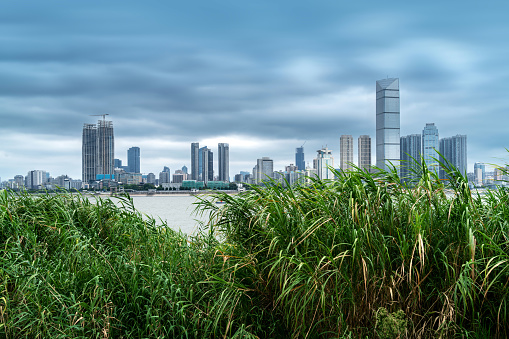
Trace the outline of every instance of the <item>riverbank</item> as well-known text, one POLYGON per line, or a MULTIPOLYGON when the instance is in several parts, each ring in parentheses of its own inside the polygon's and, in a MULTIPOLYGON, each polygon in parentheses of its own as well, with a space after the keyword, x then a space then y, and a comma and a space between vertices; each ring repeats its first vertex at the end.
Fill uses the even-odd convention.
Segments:
POLYGON ((84 197, 63 195, 38 196, 0 192, 0 291, 0 333, 6 337, 226 337, 270 338, 321 337, 347 338, 356 337, 402 338, 465 337, 506 338, 509 334, 509 190, 488 191, 484 196, 472 194, 465 179, 458 175, 448 188, 425 172, 415 189, 407 190, 393 173, 354 173, 338 174, 341 179, 333 182, 314 181, 313 186, 284 189, 278 186, 260 187, 236 196, 220 193, 214 198, 203 199, 199 211, 210 211, 210 221, 192 237, 158 225, 153 219, 144 219, 128 197, 119 197, 117 205, 109 199, 100 199, 94 204, 84 197))

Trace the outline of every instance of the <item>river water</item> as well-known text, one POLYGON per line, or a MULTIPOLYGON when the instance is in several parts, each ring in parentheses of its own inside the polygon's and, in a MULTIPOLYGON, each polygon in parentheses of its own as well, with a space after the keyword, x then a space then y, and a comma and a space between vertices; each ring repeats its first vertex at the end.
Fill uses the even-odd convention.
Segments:
MULTIPOLYGON (((185 233, 190 235, 196 232, 201 221, 206 223, 208 220, 208 214, 200 216, 201 215, 193 213, 193 212, 199 199, 194 196, 131 196, 133 200, 135 208, 140 212, 146 216, 150 216, 157 220, 157 224, 161 224, 160 220, 165 221, 169 227, 175 230, 180 230, 185 233)), ((113 198, 111 199, 114 201, 117 199, 113 198)))

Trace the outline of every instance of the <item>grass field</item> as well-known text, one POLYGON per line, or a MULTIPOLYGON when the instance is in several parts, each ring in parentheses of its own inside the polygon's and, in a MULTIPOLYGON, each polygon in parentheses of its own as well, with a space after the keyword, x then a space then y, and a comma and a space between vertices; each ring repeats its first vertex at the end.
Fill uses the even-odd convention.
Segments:
POLYGON ((328 182, 315 180, 312 185, 285 189, 278 185, 259 187, 235 196, 219 193, 215 199, 225 201, 221 206, 204 199, 197 207, 198 212, 211 211, 211 219, 195 237, 189 237, 141 217, 128 197, 121 198, 123 208, 105 198, 94 205, 79 195, 58 195, 36 196, 0 191, 0 336, 8 338, 47 338, 51 337, 116 338, 168 337, 209 338, 488 338, 509 336, 509 193, 508 189, 490 190, 483 196, 472 194, 464 177, 451 169, 453 179, 444 184, 424 168, 413 188, 402 185, 395 171, 372 174, 358 170, 341 175, 340 180, 328 182))

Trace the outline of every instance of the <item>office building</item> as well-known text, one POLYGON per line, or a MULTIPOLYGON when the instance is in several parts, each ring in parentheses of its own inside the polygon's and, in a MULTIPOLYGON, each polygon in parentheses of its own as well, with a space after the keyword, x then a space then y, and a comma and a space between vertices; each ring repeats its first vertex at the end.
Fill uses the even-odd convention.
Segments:
POLYGON ((382 169, 388 169, 389 162, 395 166, 399 165, 400 147, 400 103, 399 78, 388 78, 376 81, 376 166, 382 169))
POLYGON ((485 184, 486 182, 486 171, 485 164, 480 162, 476 162, 475 164, 474 162, 474 181, 477 186, 481 186, 485 184))
POLYGON ((213 152, 205 146, 199 149, 198 156, 198 181, 202 181, 206 184, 209 181, 213 181, 213 152))
POLYGON ((97 160, 97 171, 96 175, 103 175, 103 179, 104 178, 112 179, 114 174, 114 140, 113 125, 112 121, 99 120, 97 126, 97 141, 98 153, 97 160))
POLYGON ((156 178, 154 173, 148 173, 147 175, 146 182, 149 184, 153 184, 154 186, 156 182, 156 178))
POLYGON ((427 123, 425 127, 422 132, 422 156, 427 168, 431 171, 439 175, 439 165, 437 160, 439 156, 437 152, 439 149, 439 135, 438 130, 434 123, 427 123))
POLYGON ((361 169, 365 169, 369 170, 371 167, 371 138, 367 135, 361 135, 358 139, 358 167, 361 169))
POLYGON ((221 181, 229 181, 229 144, 227 143, 219 143, 218 146, 218 168, 219 176, 218 180, 221 181))
POLYGON ((341 171, 346 171, 352 168, 353 158, 353 139, 352 135, 342 135, 340 138, 340 167, 341 171))
POLYGON ((334 175, 332 171, 334 167, 334 159, 332 155, 332 151, 325 147, 317 151, 316 166, 316 173, 319 179, 334 179, 334 175))
POLYGON ((43 184, 47 182, 46 171, 40 170, 33 170, 28 172, 26 177, 25 178, 25 187, 28 189, 39 189, 43 188, 43 184))
POLYGON ((171 181, 170 175, 170 171, 164 171, 163 169, 163 171, 159 173, 159 185, 161 185, 165 183, 170 183, 171 181))
POLYGON ((140 170, 140 148, 138 147, 132 147, 127 150, 128 165, 128 172, 133 173, 141 173, 140 170))
POLYGON ((186 174, 188 174, 188 170, 187 166, 183 165, 185 166, 182 166, 182 172, 186 174))
POLYGON ((191 143, 191 180, 199 180, 199 143, 191 143))
POLYGON ((97 159, 98 155, 97 142, 97 126, 93 124, 84 124, 82 136, 82 181, 87 184, 96 180, 97 168, 97 159))
POLYGON ((122 168, 122 160, 118 159, 114 159, 114 168, 120 168, 118 169, 122 168))
POLYGON ((305 170, 305 166, 304 147, 302 146, 297 148, 296 147, 295 159, 295 163, 298 169, 302 171, 305 170))
MULTIPOLYGON (((462 175, 466 176, 467 166, 467 135, 457 135, 452 137, 442 138, 439 142, 440 160, 445 166, 448 163, 456 168, 462 175)), ((440 179, 448 179, 445 171, 442 167, 440 170, 440 179)))
POLYGON ((268 157, 262 157, 261 159, 257 159, 257 164, 253 173, 254 178, 256 178, 256 183, 258 184, 264 181, 267 181, 273 178, 273 160, 268 157))
POLYGON ((400 138, 400 178, 405 182, 410 182, 420 178, 420 168, 422 149, 422 135, 418 134, 411 134, 400 138))

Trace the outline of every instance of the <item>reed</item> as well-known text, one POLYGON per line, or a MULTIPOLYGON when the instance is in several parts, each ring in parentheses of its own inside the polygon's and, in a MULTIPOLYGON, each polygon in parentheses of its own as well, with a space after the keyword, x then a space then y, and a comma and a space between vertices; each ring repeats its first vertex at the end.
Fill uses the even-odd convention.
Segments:
POLYGON ((127 195, 116 204, 107 198, 94 203, 79 195, 66 194, 37 196, 0 191, 0 335, 7 338, 83 337, 251 338, 349 338, 353 337, 396 338, 432 338, 439 337, 488 338, 509 336, 509 190, 501 188, 482 195, 471 192, 465 178, 448 164, 443 164, 451 180, 441 181, 424 166, 419 167, 419 178, 410 185, 401 184, 396 168, 374 174, 358 169, 345 173, 335 173, 341 178, 336 181, 313 180, 312 185, 284 188, 275 182, 234 196, 220 193, 197 203, 197 213, 211 212, 210 219, 196 236, 187 236, 140 214, 127 195), (226 204, 216 205, 215 200, 222 200, 226 204))

